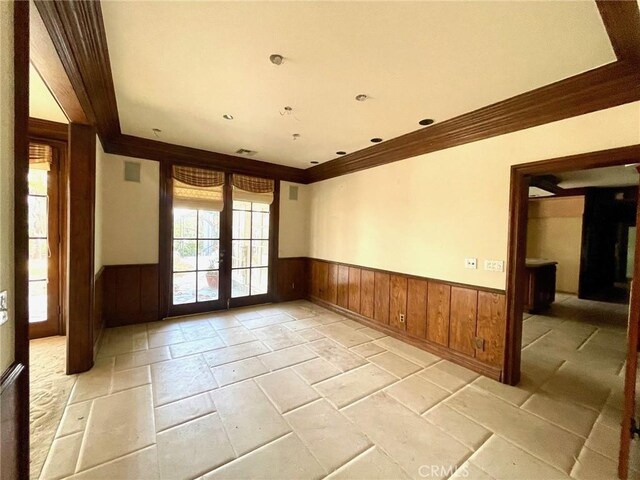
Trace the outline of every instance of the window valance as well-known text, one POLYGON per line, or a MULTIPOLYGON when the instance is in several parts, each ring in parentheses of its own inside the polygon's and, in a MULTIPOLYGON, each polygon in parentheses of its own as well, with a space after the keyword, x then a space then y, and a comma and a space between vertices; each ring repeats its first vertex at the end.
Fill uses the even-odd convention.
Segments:
POLYGON ((49 171, 53 158, 53 150, 51 146, 45 144, 31 143, 29 145, 29 167, 49 171))
POLYGON ((173 204, 174 208, 183 208, 198 209, 216 211, 222 211, 224 207, 224 173, 217 171, 193 167, 179 166, 174 166, 172 174, 173 178, 173 204))
POLYGON ((232 174, 233 196, 233 200, 238 201, 242 201, 255 203, 272 204, 273 198, 275 188, 275 184, 274 180, 244 175, 232 174))

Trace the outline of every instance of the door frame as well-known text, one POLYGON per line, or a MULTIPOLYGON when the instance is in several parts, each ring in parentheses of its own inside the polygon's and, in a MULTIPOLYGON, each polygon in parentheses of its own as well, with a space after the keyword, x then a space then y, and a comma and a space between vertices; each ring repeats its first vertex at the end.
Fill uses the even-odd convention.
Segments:
MULTIPOLYGON (((516 165, 511 166, 507 270, 506 301, 505 347, 501 382, 511 385, 517 385, 520 379, 520 373, 522 338, 522 321, 525 280, 526 237, 528 217, 528 189, 530 177, 535 175, 559 173, 568 171, 640 163, 640 144, 630 146, 597 151, 516 165)), ((640 279, 640 272, 634 272, 634 280, 640 279)))
POLYGON ((34 328, 35 324, 29 324, 29 335, 30 339, 54 335, 66 335, 66 329, 67 309, 64 301, 66 286, 66 260, 67 234, 66 230, 67 220, 66 211, 67 193, 65 187, 67 180, 67 150, 66 131, 56 136, 42 128, 42 123, 50 123, 50 129, 56 128, 53 123, 39 120, 29 119, 29 143, 34 142, 51 146, 54 153, 54 164, 56 169, 57 185, 57 227, 59 238, 58 248, 57 281, 57 300, 59 311, 55 329, 51 327, 50 321, 45 328, 34 328), (65 141, 60 139, 63 134, 65 141))
MULTIPOLYGON (((255 176, 255 174, 236 171, 211 166, 206 163, 188 160, 184 161, 165 160, 160 162, 159 221, 159 236, 158 240, 159 252, 159 270, 158 281, 159 301, 158 320, 168 317, 172 314, 179 315, 187 315, 227 309, 227 302, 221 301, 203 303, 203 308, 181 309, 177 313, 171 305, 172 243, 173 238, 172 233, 173 220, 172 211, 172 170, 174 165, 181 165, 202 168, 207 168, 225 173, 225 185, 229 185, 231 175, 235 173, 255 176)), ((274 180, 274 199, 271 205, 270 215, 269 287, 266 295, 242 297, 232 300, 228 291, 229 308, 273 302, 276 297, 276 281, 279 239, 279 210, 280 180, 274 177, 262 176, 259 178, 268 178, 274 180)), ((230 236, 232 229, 232 198, 231 189, 226 187, 224 192, 225 210, 226 214, 221 215, 221 241, 223 230, 228 231, 230 236)), ((227 248, 220 270, 221 275, 231 278, 231 248, 227 248)), ((219 291, 226 293, 226 286, 219 291)))

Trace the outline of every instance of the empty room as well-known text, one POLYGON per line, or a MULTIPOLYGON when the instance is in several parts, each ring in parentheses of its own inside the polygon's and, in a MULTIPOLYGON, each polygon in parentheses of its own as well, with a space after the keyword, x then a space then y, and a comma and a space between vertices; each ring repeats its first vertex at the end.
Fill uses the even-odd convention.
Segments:
POLYGON ((635 234, 640 216, 640 0, 512 1, 229 1, 5 0, 0 2, 1 123, 0 140, 0 470, 2 480, 189 480, 426 479, 519 480, 640 478, 640 431, 637 380, 640 339, 640 248, 635 234))

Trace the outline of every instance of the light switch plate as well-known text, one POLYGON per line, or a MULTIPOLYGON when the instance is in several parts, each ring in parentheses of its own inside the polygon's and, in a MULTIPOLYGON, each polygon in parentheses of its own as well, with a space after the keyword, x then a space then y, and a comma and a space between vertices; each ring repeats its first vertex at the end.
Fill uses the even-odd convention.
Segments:
POLYGON ((504 270, 504 261, 500 260, 485 260, 484 265, 484 269, 487 271, 503 272, 504 270))
POLYGON ((6 311, 0 311, 0 326, 8 321, 8 312, 6 311))
POLYGON ((8 299, 7 297, 8 293, 5 289, 5 291, 0 292, 0 311, 4 311, 8 310, 8 299))

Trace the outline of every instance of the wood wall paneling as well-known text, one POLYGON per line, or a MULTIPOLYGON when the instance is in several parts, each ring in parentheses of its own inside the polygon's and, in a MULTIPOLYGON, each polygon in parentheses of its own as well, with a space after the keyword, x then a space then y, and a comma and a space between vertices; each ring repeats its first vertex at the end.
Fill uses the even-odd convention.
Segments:
POLYGON ((407 297, 407 278, 399 275, 390 275, 390 282, 389 313, 389 325, 398 330, 406 330, 407 297), (404 316, 405 322, 400 321, 400 315, 404 316))
POLYGON ((379 272, 375 272, 374 277, 374 292, 375 296, 374 301, 374 320, 384 324, 389 324, 389 313, 390 291, 390 274, 379 272))
POLYGON ((338 271, 337 294, 337 305, 344 308, 348 308, 349 302, 349 267, 344 265, 338 265, 338 271))
POLYGON ((28 398, 24 398, 24 393, 28 393, 28 383, 27 370, 22 363, 14 363, 3 373, 0 379, 0 439, 2 447, 0 451, 0 478, 10 480, 29 479, 29 429, 28 416, 29 407, 28 398), (24 423, 26 419, 26 430, 24 423))
POLYGON ((309 291, 308 286, 311 275, 307 273, 309 263, 305 257, 295 257, 293 258, 278 258, 277 265, 276 288, 274 299, 277 302, 283 302, 296 300, 306 298, 309 291))
POLYGON ((337 304, 338 280, 338 265, 330 262, 328 269, 328 282, 327 301, 334 304, 337 304))
POLYGON ((478 291, 474 289, 456 287, 452 287, 451 292, 450 321, 449 347, 455 350, 470 356, 475 356, 474 340, 476 333, 476 327, 478 296, 478 291))
POLYGON ((69 129, 68 196, 68 257, 69 261, 68 278, 67 374, 79 373, 90 369, 93 365, 93 326, 92 317, 93 313, 94 263, 94 229, 96 132, 92 127, 70 123, 69 129))
POLYGON ((159 298, 158 275, 159 269, 157 264, 141 264, 139 265, 109 265, 104 267, 102 276, 103 294, 103 314, 105 326, 111 327, 159 320, 159 298))
POLYGON ((427 317, 428 281, 409 278, 407 286, 407 306, 406 329, 408 334, 417 338, 426 339, 427 317))
POLYGON ((373 319, 374 317, 375 295, 375 275, 374 271, 362 269, 361 272, 361 295, 360 314, 368 318, 373 319))
POLYGON ((349 267, 349 310, 354 311, 352 312, 360 313, 361 309, 361 271, 359 268, 349 267))
POLYGON ((504 345, 505 325, 506 321, 505 314, 505 296, 487 292, 480 291, 478 294, 478 310, 477 319, 476 336, 483 339, 483 349, 476 349, 476 358, 488 364, 498 366, 502 365, 504 353, 504 345))
POLYGON ((324 300, 328 299, 328 264, 325 262, 318 262, 318 297, 324 300))
POLYGON ((441 345, 448 346, 449 338, 450 305, 451 291, 451 286, 430 281, 428 289, 427 324, 427 339, 441 345))

